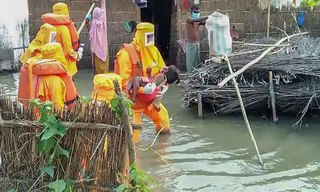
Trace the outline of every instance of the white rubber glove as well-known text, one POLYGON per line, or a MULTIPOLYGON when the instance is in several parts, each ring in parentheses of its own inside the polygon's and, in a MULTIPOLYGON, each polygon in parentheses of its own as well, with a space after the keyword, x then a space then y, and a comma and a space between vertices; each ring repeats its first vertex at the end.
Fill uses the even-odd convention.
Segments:
POLYGON ((78 53, 78 61, 81 60, 81 59, 83 55, 83 47, 80 47, 78 50, 77 55, 78 53))
POLYGON ((156 84, 154 83, 149 83, 145 85, 143 89, 143 94, 152 94, 156 88, 156 84))

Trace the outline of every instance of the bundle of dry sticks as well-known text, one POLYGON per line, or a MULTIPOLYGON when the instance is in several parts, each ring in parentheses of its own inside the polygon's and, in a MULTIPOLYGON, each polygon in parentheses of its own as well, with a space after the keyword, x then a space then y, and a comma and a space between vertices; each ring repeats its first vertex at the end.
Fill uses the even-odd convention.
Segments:
MULTIPOLYGON (((257 111, 268 110, 270 105, 269 76, 269 71, 273 71, 273 79, 277 113, 292 113, 304 116, 307 111, 320 109, 318 101, 320 97, 320 39, 311 38, 307 36, 297 36, 289 40, 290 46, 284 47, 278 47, 268 54, 257 63, 253 65, 236 77, 241 93, 245 107, 247 111, 257 111)), ((184 93, 183 102, 188 108, 197 103, 198 94, 201 94, 202 101, 213 109, 216 114, 227 114, 241 111, 237 95, 233 86, 232 81, 228 81, 223 87, 218 86, 230 73, 226 64, 219 64, 211 61, 206 63, 202 63, 200 67, 187 74, 184 83, 184 93)), ((243 47, 240 52, 249 54, 236 53, 229 57, 233 70, 237 71, 244 66, 259 56, 266 49, 261 49, 252 52, 252 48, 243 47)), ((254 40, 255 43, 264 40, 254 40)))

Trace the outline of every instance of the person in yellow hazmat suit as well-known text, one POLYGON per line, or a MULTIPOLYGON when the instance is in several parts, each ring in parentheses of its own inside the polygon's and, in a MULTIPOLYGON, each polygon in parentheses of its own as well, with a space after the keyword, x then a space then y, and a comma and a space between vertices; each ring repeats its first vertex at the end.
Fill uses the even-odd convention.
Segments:
POLYGON ((44 14, 41 18, 43 22, 48 23, 56 27, 57 32, 56 41, 61 44, 65 57, 68 63, 66 68, 72 77, 77 73, 77 63, 81 58, 83 53, 83 49, 84 48, 80 47, 79 36, 75 27, 74 23, 71 21, 67 4, 63 3, 57 3, 53 5, 53 13, 48 13, 44 14))
MULTIPOLYGON (((159 74, 166 66, 164 61, 159 51, 154 44, 154 25, 150 23, 142 22, 137 25, 136 30, 135 36, 131 44, 124 44, 117 54, 117 57, 115 61, 115 72, 121 76, 122 80, 122 89, 125 90, 129 80, 133 77, 137 75, 147 77, 147 72, 146 70, 149 66, 152 70, 152 76, 159 74)), ((137 99, 133 106, 134 114, 134 125, 133 123, 135 143, 139 142, 139 137, 142 121, 141 117, 142 113, 151 118, 151 120, 155 123, 156 127, 156 131, 160 131, 164 133, 169 132, 170 128, 169 118, 168 113, 165 107, 161 103, 160 106, 160 110, 155 108, 150 102, 146 102, 140 99, 137 99)), ((159 101, 167 89, 164 89, 165 91, 159 93, 157 100, 159 101)), ((143 93, 143 87, 137 93, 143 93)))
POLYGON ((50 42, 56 42, 56 29, 54 26, 47 23, 44 23, 40 28, 34 39, 32 41, 29 46, 23 54, 21 55, 20 60, 20 61, 23 65, 29 58, 34 57, 39 58, 39 56, 41 52, 41 48, 45 45, 50 42))
POLYGON ((59 110, 63 109, 64 105, 71 107, 74 101, 78 99, 78 94, 75 86, 72 80, 71 76, 68 72, 64 67, 67 63, 65 58, 60 43, 49 43, 42 47, 40 55, 36 59, 35 57, 28 59, 24 65, 24 68, 27 70, 20 71, 20 79, 18 93, 18 99, 24 104, 28 104, 25 100, 36 99, 40 99, 41 102, 48 101, 53 101, 55 109, 59 110))
POLYGON ((34 91, 31 90, 32 82, 32 65, 41 58, 41 50, 47 43, 51 42, 55 42, 56 38, 56 28, 48 23, 44 23, 40 28, 35 37, 32 41, 29 46, 20 58, 20 62, 22 63, 22 66, 20 70, 20 77, 18 93, 18 99, 19 97, 21 103, 27 106, 28 106, 30 98, 34 98, 34 91))
POLYGON ((101 102, 105 101, 109 103, 111 102, 111 101, 115 96, 114 86, 113 81, 116 80, 118 81, 120 86, 121 86, 122 82, 121 78, 118 74, 112 73, 108 73, 104 74, 98 74, 94 76, 94 81, 93 79, 94 87, 91 98, 94 99, 95 99, 101 102))

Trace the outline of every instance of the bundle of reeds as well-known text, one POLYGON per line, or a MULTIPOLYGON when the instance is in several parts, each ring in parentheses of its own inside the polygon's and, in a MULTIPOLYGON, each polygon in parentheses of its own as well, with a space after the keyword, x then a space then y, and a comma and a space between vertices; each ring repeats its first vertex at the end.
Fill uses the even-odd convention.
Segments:
MULTIPOLYGON (((55 162, 56 171, 54 177, 60 179, 66 178, 77 181, 81 180, 85 180, 83 187, 88 186, 92 189, 99 189, 103 190, 110 186, 118 183, 118 174, 124 171, 126 163, 125 159, 127 147, 127 140, 119 120, 114 114, 107 103, 82 103, 78 102, 71 110, 66 109, 56 115, 68 129, 65 136, 62 141, 62 146, 66 149, 70 150, 70 159, 62 157, 55 162)), ((35 121, 35 111, 31 108, 25 108, 17 102, 4 96, 0 96, 0 159, 0 191, 7 191, 12 186, 18 186, 23 191, 27 191, 32 184, 36 181, 40 174, 40 166, 47 162, 46 156, 37 153, 37 147, 38 139, 35 134, 39 131, 43 129, 43 126, 35 121)), ((45 177, 36 183, 34 189, 45 185, 43 184, 49 181, 49 177, 45 177)))
MULTIPOLYGON (((242 96, 244 104, 248 111, 263 111, 268 109, 270 97, 269 84, 269 71, 273 72, 274 89, 276 102, 277 111, 284 113, 306 114, 306 108, 319 110, 320 108, 317 101, 320 97, 320 43, 320 39, 316 39, 308 37, 298 37, 289 42, 291 46, 287 48, 282 48, 266 56, 256 64, 247 69, 244 73, 236 77, 242 96)), ((198 94, 200 93, 202 97, 202 101, 210 106, 216 114, 227 114, 236 112, 240 112, 240 107, 236 93, 231 80, 219 89, 218 84, 230 74, 227 65, 209 62, 203 64, 192 72, 187 74, 184 83, 184 93, 183 102, 189 107, 197 103, 198 94)), ((257 57, 263 50, 248 54, 236 54, 230 57, 230 61, 235 72, 257 57)))

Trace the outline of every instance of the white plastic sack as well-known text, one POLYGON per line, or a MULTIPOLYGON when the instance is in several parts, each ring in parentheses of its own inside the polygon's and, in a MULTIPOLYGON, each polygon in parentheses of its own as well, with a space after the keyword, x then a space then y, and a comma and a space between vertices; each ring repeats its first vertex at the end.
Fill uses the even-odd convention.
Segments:
POLYGON ((232 40, 230 32, 230 24, 229 17, 219 12, 215 12, 209 16, 206 22, 206 28, 208 32, 209 48, 210 52, 210 56, 214 56, 227 55, 231 54, 232 50, 232 40))

